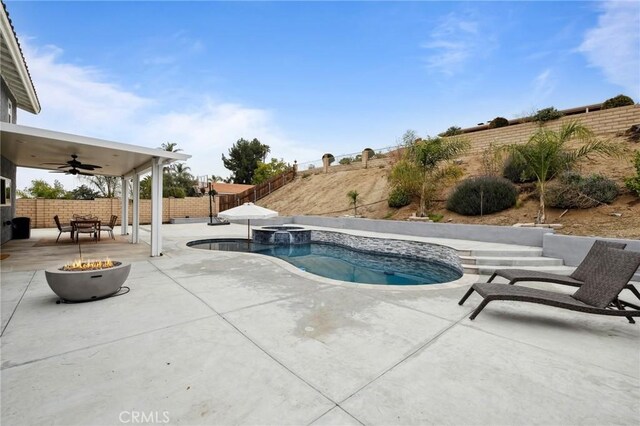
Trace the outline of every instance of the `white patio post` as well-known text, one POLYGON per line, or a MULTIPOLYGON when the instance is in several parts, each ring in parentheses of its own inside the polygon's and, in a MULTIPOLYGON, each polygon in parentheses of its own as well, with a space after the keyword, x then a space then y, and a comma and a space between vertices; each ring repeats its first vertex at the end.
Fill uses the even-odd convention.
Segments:
POLYGON ((162 219, 163 171, 163 164, 161 159, 154 157, 152 161, 151 205, 151 256, 162 256, 162 239, 161 232, 162 219))
POLYGON ((128 212, 129 190, 129 179, 123 176, 121 179, 121 191, 122 189, 121 198, 121 235, 128 235, 128 212))
POLYGON ((133 201, 132 212, 132 224, 131 243, 136 244, 139 242, 139 208, 140 186, 140 176, 137 171, 134 171, 132 182, 133 201))

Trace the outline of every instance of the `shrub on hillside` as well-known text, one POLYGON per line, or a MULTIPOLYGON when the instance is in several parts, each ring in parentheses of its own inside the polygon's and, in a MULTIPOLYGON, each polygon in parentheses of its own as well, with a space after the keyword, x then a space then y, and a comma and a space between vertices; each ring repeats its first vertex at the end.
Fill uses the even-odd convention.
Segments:
POLYGON ((482 176, 480 177, 466 179, 457 186, 447 200, 446 208, 457 213, 470 216, 484 214, 488 214, 498 212, 514 206, 516 203, 518 191, 514 184, 503 178, 492 176, 482 176))
POLYGON ((344 157, 340 159, 339 162, 340 165, 348 165, 352 163, 353 162, 353 158, 351 157, 344 157))
POLYGON ((567 209, 574 208, 588 208, 595 207, 601 204, 607 204, 613 201, 617 196, 619 192, 619 188, 614 181, 603 176, 596 174, 586 177, 574 172, 566 172, 554 183, 548 186, 546 190, 546 202, 551 207, 567 209))
POLYGON ((633 163, 634 163, 636 174, 636 176, 630 177, 625 179, 625 186, 639 197, 640 197, 640 151, 636 151, 635 155, 633 163))
POLYGON ((508 126, 509 122, 506 118, 502 117, 495 117, 489 124, 489 129, 504 127, 508 126))
POLYGON ((440 137, 454 136, 462 134, 462 129, 458 126, 450 126, 446 131, 439 134, 440 137))
POLYGON ((503 177, 514 183, 519 183, 532 182, 536 180, 535 176, 528 166, 526 162, 518 156, 510 155, 505 162, 502 174, 503 177))
POLYGON ((406 206, 411 203, 411 197, 408 191, 400 187, 395 187, 391 192, 388 199, 388 203, 389 207, 398 208, 406 206))
POLYGON ((549 108, 540 109, 531 117, 532 121, 543 123, 546 122, 561 118, 564 115, 554 107, 547 107, 549 108))
POLYGON ((607 109, 620 107, 634 105, 633 99, 625 95, 621 94, 605 101, 602 105, 602 110, 607 109))

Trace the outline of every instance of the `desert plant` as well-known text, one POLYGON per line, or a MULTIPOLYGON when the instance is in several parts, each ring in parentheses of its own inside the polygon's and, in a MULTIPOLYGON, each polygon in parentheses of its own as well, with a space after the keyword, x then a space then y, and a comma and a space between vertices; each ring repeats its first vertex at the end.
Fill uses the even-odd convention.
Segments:
POLYGON ((469 143, 466 139, 456 138, 428 138, 426 139, 420 139, 406 149, 408 160, 417 166, 421 173, 420 207, 419 215, 424 217, 431 206, 436 194, 449 182, 460 177, 462 173, 459 167, 450 162, 456 158, 469 148, 469 143))
POLYGON ((411 196, 406 189, 401 187, 393 188, 389 195, 388 202, 389 207, 398 208, 406 206, 411 203, 411 196))
POLYGON ((634 105, 633 99, 625 95, 622 94, 606 100, 602 105, 602 110, 607 109, 620 107, 634 105))
POLYGON ((601 204, 607 204, 613 201, 619 193, 619 189, 616 183, 612 180, 600 175, 593 175, 586 177, 574 172, 567 172, 560 176, 557 182, 549 185, 546 192, 547 204, 552 207, 568 209, 573 208, 589 208, 597 206, 601 204))
POLYGON ((536 122, 543 123, 560 118, 564 115, 554 107, 549 107, 542 109, 538 110, 531 118, 531 120, 536 122))
POLYGON ((625 185, 629 190, 633 192, 640 198, 640 151, 636 151, 633 161, 636 173, 636 176, 630 177, 625 179, 625 185))
POLYGON ((506 118, 502 117, 497 117, 492 120, 491 121, 488 126, 490 130, 491 129, 496 128, 505 127, 509 125, 509 121, 506 118))
POLYGON ((429 213, 427 217, 433 222, 440 222, 444 217, 442 214, 438 213, 429 213))
POLYGON ((462 129, 458 126, 450 126, 446 131, 439 134, 438 136, 443 137, 454 136, 462 134, 462 129))
POLYGON ((360 194, 356 191, 358 190, 352 190, 347 193, 347 197, 349 198, 350 202, 350 204, 353 204, 354 208, 354 216, 357 216, 357 203, 359 199, 360 194))
POLYGON ((447 200, 446 208, 451 211, 464 215, 479 215, 488 214, 504 210, 508 208, 513 207, 516 203, 518 192, 516 187, 509 181, 503 178, 492 176, 482 176, 464 180, 457 186, 447 200))
POLYGON ((617 145, 596 139, 590 130, 578 122, 573 121, 563 125, 557 132, 543 127, 539 128, 530 138, 526 145, 512 145, 508 147, 512 154, 527 163, 536 178, 536 186, 539 198, 538 223, 545 223, 546 219, 545 210, 545 197, 546 181, 552 178, 561 170, 568 170, 580 160, 594 154, 604 156, 619 155, 621 151, 617 145), (566 144, 574 139, 583 143, 578 149, 568 149, 566 144))
POLYGON ((491 142, 487 148, 483 150, 482 155, 482 162, 483 174, 488 175, 497 176, 501 174, 504 167, 504 150, 496 146, 491 142))
POLYGON ((352 163, 353 162, 353 158, 351 157, 344 157, 340 159, 338 163, 341 165, 348 165, 352 163))

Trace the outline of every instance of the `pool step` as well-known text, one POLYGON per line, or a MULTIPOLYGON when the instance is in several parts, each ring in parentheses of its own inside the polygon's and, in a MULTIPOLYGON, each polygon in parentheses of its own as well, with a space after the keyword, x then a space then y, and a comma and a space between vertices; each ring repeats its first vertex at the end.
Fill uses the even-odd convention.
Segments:
POLYGON ((496 257, 474 256, 460 256, 463 264, 468 265, 500 266, 526 267, 537 266, 563 266, 563 260, 558 258, 540 257, 526 256, 528 257, 496 257))
POLYGON ((470 256, 477 257, 501 257, 499 258, 508 257, 541 257, 543 252, 541 248, 536 248, 524 247, 521 249, 517 248, 513 248, 505 250, 495 250, 489 249, 471 250, 469 253, 470 256))
POLYGON ((540 271, 560 274, 563 275, 568 275, 572 273, 575 268, 566 266, 529 266, 525 267, 521 266, 511 266, 489 265, 473 265, 463 264, 464 271, 465 273, 482 275, 490 275, 498 269, 526 269, 536 271, 540 271))

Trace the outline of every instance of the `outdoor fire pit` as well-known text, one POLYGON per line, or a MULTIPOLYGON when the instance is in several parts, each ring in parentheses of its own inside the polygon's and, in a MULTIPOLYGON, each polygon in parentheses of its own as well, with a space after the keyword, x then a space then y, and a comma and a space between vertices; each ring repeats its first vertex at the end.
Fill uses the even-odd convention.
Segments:
POLYGON ((119 291, 129 274, 131 265, 115 261, 91 261, 77 260, 58 269, 45 271, 47 282, 54 293, 60 297, 61 301, 78 302, 100 299, 113 295, 119 291))

